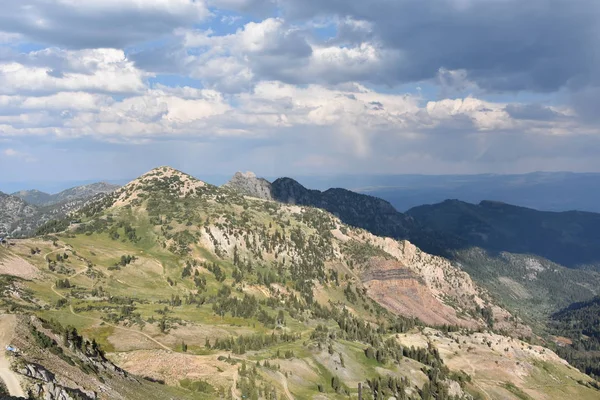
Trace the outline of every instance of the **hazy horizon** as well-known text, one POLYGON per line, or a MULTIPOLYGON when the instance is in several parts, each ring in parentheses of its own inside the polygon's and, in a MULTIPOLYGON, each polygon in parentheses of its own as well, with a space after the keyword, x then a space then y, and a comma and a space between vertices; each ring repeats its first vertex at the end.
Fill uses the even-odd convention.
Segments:
MULTIPOLYGON (((533 171, 518 174, 484 173, 462 174, 395 174, 391 173, 369 174, 329 174, 264 176, 257 173, 258 177, 271 181, 283 177, 290 177, 303 183, 302 179, 309 179, 308 188, 321 190, 334 187, 326 185, 339 179, 356 179, 362 182, 366 179, 372 178, 415 177, 447 178, 458 177, 476 177, 497 176, 501 177, 520 176, 539 174, 600 175, 600 172, 545 171, 533 171), (325 186, 315 185, 320 181, 324 182, 325 186)), ((147 171, 136 176, 114 179, 106 179, 102 178, 79 180, 60 180, 0 182, 0 192, 11 194, 21 191, 36 190, 50 194, 55 194, 74 187, 103 182, 118 185, 125 185, 147 171)), ((236 171, 230 174, 205 174, 191 173, 182 169, 182 171, 208 183, 219 186, 225 183, 237 172, 255 172, 246 170, 236 171)), ((343 187, 350 190, 367 190, 372 186, 356 186, 354 187, 343 187)), ((375 188, 383 186, 390 187, 383 185, 374 185, 375 188)))

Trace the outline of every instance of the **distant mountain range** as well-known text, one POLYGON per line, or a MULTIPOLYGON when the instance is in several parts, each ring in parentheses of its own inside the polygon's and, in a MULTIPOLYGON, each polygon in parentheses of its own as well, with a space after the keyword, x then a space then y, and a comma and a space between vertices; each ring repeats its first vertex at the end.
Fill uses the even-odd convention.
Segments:
POLYGON ((456 239, 455 243, 461 243, 463 247, 479 247, 493 253, 504 251, 508 252, 538 255, 568 267, 600 267, 600 214, 588 212, 573 211, 565 212, 545 212, 498 202, 483 201, 478 204, 472 204, 456 200, 447 200, 438 204, 421 206, 410 209, 407 213, 422 225, 456 239))
POLYGON ((101 193, 109 193, 120 187, 119 185, 115 185, 103 182, 74 187, 55 194, 50 194, 37 190, 25 190, 12 193, 12 195, 18 197, 31 205, 40 206, 47 206, 67 201, 89 198, 101 193))
POLYGON ((448 256, 449 251, 478 247, 493 253, 507 252, 538 255, 568 267, 600 266, 600 214, 588 212, 547 212, 490 201, 482 201, 478 205, 456 200, 447 200, 435 205, 425 205, 413 208, 404 213, 397 211, 392 204, 380 198, 354 192, 344 189, 310 190, 291 178, 279 178, 272 183, 251 174, 238 174, 225 186, 234 188, 248 195, 290 204, 307 205, 324 209, 332 213, 348 224, 366 229, 377 235, 409 240, 428 252, 448 256))
POLYGON ((116 190, 119 186, 101 182, 68 189, 56 194, 50 194, 36 190, 19 191, 10 195, 0 192, 0 236, 5 236, 19 237, 32 235, 39 226, 52 219, 59 219, 80 208, 89 200, 116 190))
POLYGON ((458 199, 465 202, 478 203, 484 200, 498 201, 545 211, 567 211, 572 210, 600 212, 600 173, 543 172, 517 175, 494 175, 490 174, 476 175, 401 175, 391 176, 351 177, 341 178, 336 184, 365 194, 369 194, 387 200, 399 211, 405 211, 417 206, 441 202, 447 199, 458 199))

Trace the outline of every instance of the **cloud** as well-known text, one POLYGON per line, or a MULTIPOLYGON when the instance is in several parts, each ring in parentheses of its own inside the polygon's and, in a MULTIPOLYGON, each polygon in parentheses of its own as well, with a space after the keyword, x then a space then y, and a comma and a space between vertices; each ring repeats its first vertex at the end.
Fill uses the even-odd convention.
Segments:
POLYGON ((74 0, 21 0, 3 2, 0 17, 0 25, 5 32, 20 35, 34 42, 70 48, 120 48, 162 37, 172 32, 175 28, 194 25, 210 15, 206 6, 202 0, 88 0, 84 1, 74 0))
POLYGON ((30 154, 18 151, 11 148, 7 148, 2 151, 3 155, 11 159, 16 159, 24 161, 30 163, 28 162, 33 162, 38 161, 34 158, 30 154))
POLYGON ((8 94, 25 93, 49 93, 61 91, 84 91, 118 93, 133 93, 141 91, 145 88, 144 78, 150 75, 134 67, 133 61, 129 61, 122 50, 106 49, 80 50, 65 50, 54 48, 49 48, 43 50, 19 55, 12 61, 5 60, 0 62, 0 93, 8 94))
MULTIPOLYGON (((580 0, 576 6, 566 0, 531 0, 525 5, 514 0, 375 0, 368 2, 353 0, 206 0, 121 0, 27 0, 5 3, 0 23, 0 141, 9 148, 45 161, 54 147, 76 148, 82 163, 98 146, 137 154, 122 161, 148 165, 143 148, 162 160, 161 154, 171 151, 175 162, 181 153, 194 160, 211 160, 210 167, 293 169, 306 172, 512 172, 529 169, 550 169, 565 165, 600 170, 600 164, 593 154, 599 147, 597 103, 600 99, 599 2, 580 0), (30 151, 30 143, 40 147, 30 151)), ((3 159, 24 160, 5 154, 3 159)))
POLYGON ((564 86, 572 79, 594 73, 598 66, 598 60, 589 59, 591 52, 597 46, 600 3, 594 0, 578 0, 576 8, 570 0, 530 0, 525 8, 518 0, 434 0, 425 2, 417 0, 400 0, 391 2, 386 0, 363 1, 311 0, 303 1, 281 0, 283 15, 290 20, 301 20, 323 16, 349 17, 372 24, 373 33, 380 41, 383 48, 399 51, 404 61, 390 72, 390 78, 402 82, 434 78, 441 67, 450 70, 465 70, 471 79, 482 88, 493 91, 554 91, 564 86))
POLYGON ((538 104, 510 104, 506 106, 505 111, 513 118, 517 119, 547 121, 553 121, 559 118, 572 117, 573 113, 568 110, 561 112, 551 107, 545 106, 538 104))

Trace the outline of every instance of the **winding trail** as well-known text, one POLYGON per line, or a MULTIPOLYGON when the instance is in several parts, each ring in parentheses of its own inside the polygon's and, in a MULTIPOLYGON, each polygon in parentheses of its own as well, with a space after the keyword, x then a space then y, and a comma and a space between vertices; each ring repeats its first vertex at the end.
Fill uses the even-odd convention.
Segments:
POLYGON ((48 256, 56 252, 63 251, 65 251, 69 248, 65 246, 64 246, 62 247, 61 247, 51 251, 44 254, 44 260, 47 261, 48 261, 48 256))
POLYGON ((6 359, 5 352, 5 346, 9 345, 13 335, 14 328, 16 324, 16 315, 9 315, 0 315, 0 378, 5 384, 10 395, 16 397, 20 397, 27 398, 20 384, 17 374, 10 369, 10 363, 8 359, 6 359))

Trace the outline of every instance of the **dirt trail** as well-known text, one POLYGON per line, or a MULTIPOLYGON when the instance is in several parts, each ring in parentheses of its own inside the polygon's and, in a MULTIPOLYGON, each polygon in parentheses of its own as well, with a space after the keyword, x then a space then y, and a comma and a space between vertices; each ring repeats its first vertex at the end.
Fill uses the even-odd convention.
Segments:
POLYGON ((67 247, 60 247, 56 249, 51 251, 44 254, 44 260, 48 261, 48 256, 53 253, 60 251, 66 251, 67 249, 67 247))
POLYGON ((237 393, 237 387, 238 375, 238 371, 236 368, 233 375, 233 384, 231 390, 231 394, 233 399, 236 400, 241 400, 237 393))
POLYGON ((280 377, 283 388, 287 398, 289 399, 287 400, 295 400, 293 396, 289 390, 288 386, 287 379, 281 372, 278 372, 279 377, 280 377))
POLYGON ((5 347, 10 344, 14 332, 14 328, 16 324, 16 315, 0 315, 0 379, 4 382, 8 389, 10 395, 16 397, 21 397, 25 398, 26 396, 20 384, 17 374, 10 369, 10 364, 8 359, 6 359, 5 352, 5 347))

